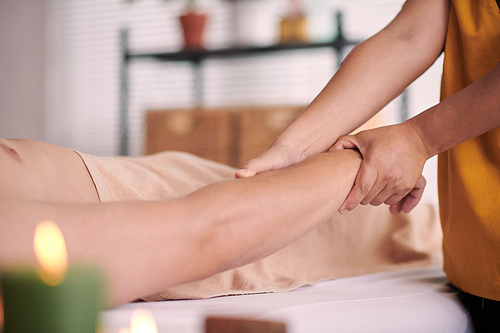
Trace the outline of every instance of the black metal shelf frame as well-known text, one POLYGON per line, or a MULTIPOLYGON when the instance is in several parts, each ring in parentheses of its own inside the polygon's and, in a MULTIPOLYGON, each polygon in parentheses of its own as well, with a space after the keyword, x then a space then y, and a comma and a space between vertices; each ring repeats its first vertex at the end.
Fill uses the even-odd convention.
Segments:
POLYGON ((339 66, 343 58, 345 48, 357 45, 360 41, 346 39, 343 34, 342 25, 342 16, 341 12, 336 12, 337 34, 333 41, 322 43, 291 43, 260 47, 241 47, 218 49, 192 50, 188 50, 176 52, 163 52, 141 53, 130 52, 128 42, 128 29, 122 29, 120 33, 121 55, 120 79, 121 83, 120 90, 120 155, 128 155, 129 151, 129 129, 128 122, 129 110, 128 106, 129 90, 129 75, 128 68, 129 64, 132 60, 150 58, 165 62, 186 61, 193 64, 195 72, 195 77, 194 92, 196 105, 202 105, 203 99, 203 76, 202 65, 205 60, 213 58, 227 58, 246 57, 282 51, 324 48, 331 48, 336 52, 339 66))

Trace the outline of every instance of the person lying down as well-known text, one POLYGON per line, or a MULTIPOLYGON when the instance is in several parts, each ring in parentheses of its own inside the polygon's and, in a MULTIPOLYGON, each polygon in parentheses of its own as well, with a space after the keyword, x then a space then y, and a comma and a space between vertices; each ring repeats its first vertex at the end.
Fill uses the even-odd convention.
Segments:
POLYGON ((35 227, 40 221, 51 220, 58 224, 65 237, 70 262, 90 262, 101 267, 107 278, 110 306, 140 299, 149 301, 156 300, 202 298, 225 295, 285 291, 324 280, 387 270, 433 264, 441 261, 441 232, 436 212, 431 205, 419 205, 409 214, 390 215, 387 207, 362 206, 343 217, 336 213, 352 186, 361 162, 360 154, 353 150, 334 151, 318 155, 288 168, 262 173, 250 178, 235 179, 233 168, 181 152, 166 152, 144 157, 96 157, 39 141, 0 139, 0 269, 19 264, 36 262, 32 244, 35 227))

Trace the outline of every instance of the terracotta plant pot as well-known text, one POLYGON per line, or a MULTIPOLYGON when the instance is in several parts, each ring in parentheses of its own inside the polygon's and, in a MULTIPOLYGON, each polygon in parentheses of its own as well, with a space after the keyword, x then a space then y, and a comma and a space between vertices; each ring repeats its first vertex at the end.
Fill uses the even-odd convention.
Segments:
POLYGON ((204 49, 204 30, 207 18, 206 14, 190 11, 180 16, 180 20, 183 32, 184 40, 184 48, 187 50, 195 50, 204 49))

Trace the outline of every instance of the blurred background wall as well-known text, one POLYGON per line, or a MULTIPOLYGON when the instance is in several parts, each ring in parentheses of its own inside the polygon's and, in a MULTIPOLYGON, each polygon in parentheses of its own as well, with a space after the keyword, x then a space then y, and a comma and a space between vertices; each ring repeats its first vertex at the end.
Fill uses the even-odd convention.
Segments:
POLYGON ((0 136, 5 138, 20 137, 39 140, 45 140, 45 91, 44 87, 45 77, 45 4, 43 0, 0 0, 0 136))
MULTIPOLYGON (((186 0, 0 0, 0 138, 21 137, 46 141, 96 155, 115 155, 119 153, 120 66, 121 62, 120 31, 127 28, 129 35, 129 47, 132 52, 174 52, 182 50, 183 42, 178 18, 186 9, 186 0)), ((290 51, 230 59, 210 59, 202 67, 204 96, 203 106, 213 108, 228 106, 265 105, 305 106, 318 94, 336 70, 338 59, 332 49, 290 51)), ((134 156, 144 153, 145 113, 151 109, 192 108, 195 104, 193 87, 195 76, 192 64, 185 62, 161 62, 145 59, 131 61, 129 69, 129 96, 130 154, 134 156)), ((212 49, 239 46, 260 46, 273 45, 279 41, 279 23, 291 10, 290 0, 196 0, 196 8, 208 15, 204 39, 206 48, 212 49)), ((312 42, 330 41, 336 34, 336 11, 343 13, 343 31, 347 38, 361 40, 368 38, 389 23, 400 10, 405 0, 302 0, 296 2, 307 21, 308 40, 312 42)), ((442 61, 440 58, 433 67, 410 87, 408 111, 410 117, 438 102, 442 61)), ((428 162, 424 173, 428 179, 427 198, 435 202, 437 197, 435 163, 433 159, 428 162)), ((383 110, 384 124, 400 122, 401 98, 397 98, 383 110)))

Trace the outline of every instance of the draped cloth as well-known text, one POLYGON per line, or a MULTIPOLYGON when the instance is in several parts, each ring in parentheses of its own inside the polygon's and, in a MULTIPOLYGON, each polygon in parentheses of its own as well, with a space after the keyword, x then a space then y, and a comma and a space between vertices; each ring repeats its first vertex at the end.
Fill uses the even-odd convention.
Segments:
MULTIPOLYGON (((285 248, 263 259, 242 267, 220 273, 203 280, 173 287, 144 297, 148 301, 175 299, 192 299, 241 294, 288 291, 304 285, 312 285, 324 280, 433 264, 441 262, 441 231, 436 208, 431 205, 420 204, 409 214, 391 215, 387 206, 361 206, 344 216, 337 214, 285 248)), ((153 200, 166 200, 185 195, 213 182, 234 177, 235 169, 185 153, 177 152, 166 152, 137 158, 121 157, 99 157, 81 154, 102 201, 153 200)))

